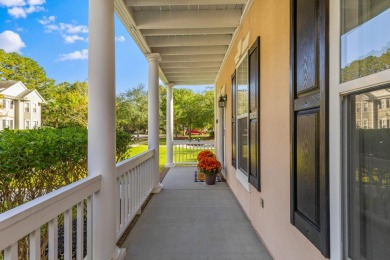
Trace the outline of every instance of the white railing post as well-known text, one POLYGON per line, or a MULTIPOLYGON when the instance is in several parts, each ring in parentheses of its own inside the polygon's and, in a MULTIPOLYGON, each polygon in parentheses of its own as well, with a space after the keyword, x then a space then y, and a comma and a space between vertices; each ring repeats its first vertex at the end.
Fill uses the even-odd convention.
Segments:
POLYGON ((173 84, 167 84, 167 94, 166 99, 167 97, 166 104, 166 142, 167 156, 166 167, 173 167, 173 122, 173 84))
POLYGON ((147 59, 149 63, 148 93, 148 149, 154 149, 155 151, 154 161, 152 170, 154 175, 153 182, 153 193, 158 193, 162 190, 162 186, 159 180, 159 72, 158 68, 160 59, 160 55, 157 53, 152 53, 147 55, 147 59))
POLYGON ((93 243, 92 248, 94 260, 120 259, 125 254, 125 250, 119 251, 116 246, 116 224, 115 197, 116 179, 115 175, 116 167, 116 163, 115 158, 116 154, 115 143, 116 145, 115 130, 115 59, 114 26, 114 1, 100 0, 89 0, 89 47, 88 80, 88 175, 93 176, 102 175, 100 191, 93 196, 93 243))

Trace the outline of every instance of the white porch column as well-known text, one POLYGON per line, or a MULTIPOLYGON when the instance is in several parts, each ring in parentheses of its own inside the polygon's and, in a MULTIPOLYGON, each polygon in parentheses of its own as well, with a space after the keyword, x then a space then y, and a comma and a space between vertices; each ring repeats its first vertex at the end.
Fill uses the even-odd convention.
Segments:
POLYGON ((173 167, 173 84, 167 84, 167 94, 166 99, 167 97, 166 104, 166 138, 167 156, 166 167, 173 167))
POLYGON ((153 193, 159 193, 162 188, 159 178, 159 114, 159 73, 158 66, 161 59, 160 55, 157 53, 152 53, 147 55, 147 59, 149 63, 148 101, 148 149, 155 149, 154 166, 153 165, 154 178, 153 193))
POLYGON ((115 115, 115 56, 114 33, 114 1, 100 0, 89 0, 89 47, 88 80, 88 175, 92 176, 101 175, 102 179, 101 189, 93 198, 93 254, 92 259, 96 260, 119 259, 123 259, 126 250, 119 250, 116 246, 116 210, 115 185, 116 181, 115 174, 116 160, 115 162, 116 150, 115 115))

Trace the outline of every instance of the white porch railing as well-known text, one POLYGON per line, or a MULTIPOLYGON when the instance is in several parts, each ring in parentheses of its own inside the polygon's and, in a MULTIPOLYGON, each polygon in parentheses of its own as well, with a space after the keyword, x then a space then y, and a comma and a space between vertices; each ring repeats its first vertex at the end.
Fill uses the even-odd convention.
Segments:
POLYGON ((197 163, 197 156, 200 151, 205 150, 210 150, 214 153, 214 141, 200 141, 194 140, 190 141, 186 140, 182 141, 183 140, 174 140, 173 143, 173 163, 176 164, 180 164, 193 165, 197 163))
MULTIPOLYGON (((87 253, 86 259, 91 259, 93 250, 92 246, 93 232, 92 224, 93 220, 92 210, 93 204, 93 194, 99 191, 101 187, 101 175, 80 180, 6 212, 0 214, 0 250, 4 255, 4 260, 13 260, 18 259, 19 255, 18 243, 27 236, 29 242, 24 244, 28 245, 29 259, 34 260, 41 260, 42 230, 46 233, 48 238, 47 242, 48 248, 47 256, 49 260, 57 260, 59 256, 58 248, 64 248, 64 259, 84 259, 84 248, 86 247, 87 253), (63 245, 58 245, 59 229, 63 231, 63 245), (77 233, 76 240, 76 248, 72 248, 72 233, 77 233), (86 246, 84 243, 84 229, 87 229, 86 246), (59 220, 64 225, 59 228, 59 220), (75 220, 77 224, 73 226, 75 220)), ((117 242, 134 217, 140 210, 142 205, 153 189, 153 181, 152 163, 154 159, 154 150, 150 150, 139 155, 117 164, 116 169, 116 198, 117 203, 116 222, 116 236, 117 242)))
POLYGON ((124 161, 117 164, 116 175, 117 180, 116 185, 117 210, 116 211, 116 237, 118 241, 130 223, 139 212, 143 204, 152 191, 153 185, 153 174, 152 170, 154 155, 154 150, 150 150, 139 155, 124 161))
POLYGON ((48 224, 48 260, 54 260, 58 259, 58 223, 59 215, 63 215, 64 223, 64 259, 72 259, 72 230, 73 214, 76 213, 77 225, 77 235, 76 258, 78 260, 84 258, 84 219, 87 218, 87 256, 92 256, 92 214, 93 194, 99 190, 101 186, 101 176, 97 176, 86 178, 61 188, 48 194, 8 211, 0 215, 0 251, 4 249, 4 260, 13 260, 18 259, 18 241, 29 235, 29 256, 31 260, 41 259, 41 231, 42 227, 48 224), (87 208, 86 217, 84 207, 86 202, 87 208))

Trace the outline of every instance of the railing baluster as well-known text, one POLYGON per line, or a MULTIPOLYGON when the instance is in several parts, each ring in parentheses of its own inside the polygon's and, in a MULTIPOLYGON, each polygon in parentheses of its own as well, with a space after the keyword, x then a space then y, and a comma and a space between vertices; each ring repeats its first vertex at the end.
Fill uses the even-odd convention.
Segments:
POLYGON ((116 181, 116 189, 115 189, 117 201, 116 199, 116 232, 119 232, 120 228, 120 195, 120 178, 117 178, 116 181))
POLYGON ((72 208, 71 208, 64 212, 64 259, 67 260, 71 260, 72 256, 72 208))
POLYGON ((120 179, 120 184, 121 182, 120 188, 121 186, 120 193, 120 217, 121 215, 120 224, 120 229, 122 228, 125 222, 125 214, 124 210, 125 206, 124 191, 124 176, 121 176, 120 179))
POLYGON ((57 260, 58 258, 58 217, 55 218, 49 222, 49 250, 48 254, 49 256, 49 260, 57 260))
POLYGON ((12 246, 7 247, 4 251, 4 260, 14 260, 18 259, 18 242, 16 242, 11 245, 12 246))
POLYGON ((30 233, 29 238, 29 245, 30 253, 29 251, 30 260, 39 260, 40 258, 40 229, 38 229, 30 233))
POLYGON ((77 251, 76 260, 82 260, 83 258, 83 252, 84 246, 83 248, 84 242, 84 203, 83 201, 77 204, 77 249, 77 251))
POLYGON ((128 195, 127 197, 128 192, 127 179, 127 174, 124 174, 123 177, 123 185, 122 183, 123 189, 123 195, 124 205, 123 209, 124 221, 122 222, 127 223, 128 219, 128 195))
POLYGON ((87 256, 86 260, 92 260, 93 252, 93 196, 91 196, 87 198, 87 256))

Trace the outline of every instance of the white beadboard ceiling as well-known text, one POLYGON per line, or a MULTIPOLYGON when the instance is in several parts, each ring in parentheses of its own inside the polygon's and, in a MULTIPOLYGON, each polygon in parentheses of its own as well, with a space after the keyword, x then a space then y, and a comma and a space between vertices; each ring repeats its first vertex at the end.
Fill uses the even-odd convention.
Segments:
POLYGON ((234 36, 252 0, 115 0, 115 10, 118 16, 145 56, 150 53, 159 53, 161 57, 159 72, 160 78, 165 84, 184 85, 201 85, 214 84, 216 78, 234 36))

